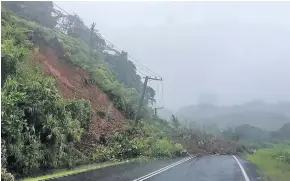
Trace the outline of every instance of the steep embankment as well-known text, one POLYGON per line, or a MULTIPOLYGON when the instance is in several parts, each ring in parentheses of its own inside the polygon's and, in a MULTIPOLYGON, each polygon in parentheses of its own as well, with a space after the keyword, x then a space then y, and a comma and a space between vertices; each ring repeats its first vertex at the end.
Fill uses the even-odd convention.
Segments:
POLYGON ((73 99, 73 98, 84 99, 91 101, 93 111, 92 122, 89 131, 90 136, 86 139, 90 138, 98 141, 101 135, 106 135, 122 125, 125 118, 114 106, 106 94, 102 92, 99 88, 93 85, 88 82, 88 73, 83 69, 79 67, 75 66, 61 56, 65 53, 60 49, 56 49, 49 44, 45 39, 39 36, 35 35, 31 38, 34 44, 39 47, 39 52, 36 56, 39 61, 43 66, 44 72, 48 75, 53 75, 57 80, 57 86, 60 92, 64 98, 73 99), (106 118, 98 113, 104 113, 110 115, 106 118))
MULTIPOLYGON (((54 26, 44 27, 43 21, 39 21, 38 17, 53 12, 46 12, 49 8, 42 9, 53 2, 35 2, 26 3, 8 3, 11 10, 2 9, 1 23, 2 27, 1 32, 1 63, 3 72, 1 95, 2 99, 1 106, 1 135, 2 141, 1 150, 5 150, 1 156, 1 165, 9 172, 17 176, 31 176, 47 169, 70 168, 80 165, 99 162, 120 160, 141 157, 157 158, 162 157, 173 157, 184 153, 182 146, 173 142, 159 129, 147 123, 142 124, 131 121, 124 121, 125 117, 130 120, 135 117, 135 110, 137 106, 138 93, 136 87, 126 87, 136 76, 136 68, 128 59, 124 52, 109 55, 105 53, 103 46, 107 48, 106 44, 101 45, 97 44, 99 38, 85 28, 77 34, 72 33, 80 27, 75 20, 71 26, 62 31, 54 26), (131 74, 128 79, 118 80, 127 73, 131 74), (93 46, 87 41, 86 37, 90 37, 91 41, 97 43, 93 46), (119 65, 121 59, 124 65, 131 65, 125 69, 119 65), (117 70, 112 73, 109 66, 114 66, 117 70), (31 21, 33 14, 37 23, 31 21), (20 11, 19 17, 14 15, 20 11)), ((134 85, 138 87, 143 83, 137 78, 134 85)), ((150 117, 149 112, 144 111, 144 115, 139 117, 150 117)), ((64 16, 67 21, 71 20, 72 16, 64 16)), ((54 21, 55 17, 47 16, 49 20, 54 21)), ((65 22, 60 26, 66 26, 65 22)), ((147 109, 145 104, 143 110, 147 109)))
MULTIPOLYGON (((67 27, 66 21, 58 25, 66 29, 60 29, 56 27, 56 23, 49 27, 37 18, 43 15, 52 15, 51 9, 41 7, 48 7, 47 3, 53 6, 52 2, 7 3, 14 13, 7 11, 2 11, 1 48, 1 64, 5 79, 0 79, 4 86, 1 90, 2 103, 1 101, 1 135, 2 141, 1 150, 6 150, 5 154, 1 154, 1 165, 16 176, 32 175, 42 170, 60 168, 71 168, 79 165, 98 162, 122 160, 139 157, 152 158, 167 158, 181 155, 185 153, 183 146, 169 138, 183 130, 171 127, 168 122, 158 119, 149 124, 150 116, 149 108, 144 104, 144 113, 141 117, 146 118, 144 122, 124 121, 124 117, 131 119, 135 117, 138 96, 138 88, 142 83, 136 72, 136 67, 128 59, 126 53, 116 51, 115 55, 108 55, 105 50, 108 46, 105 42, 98 44, 100 37, 96 34, 91 33, 88 28, 81 28, 78 16, 62 16, 69 22, 67 27), (21 11, 18 17, 13 14, 21 11), (112 67, 118 70, 112 73, 112 67), (134 86, 129 86, 130 82, 134 82, 134 86), (31 22, 33 15, 36 22, 31 22), (89 42, 96 42, 94 46, 89 42), (39 62, 42 68, 38 67, 39 62)), ((197 143, 203 150, 205 141, 199 140, 192 145, 193 149, 197 143)), ((147 90, 146 98, 154 96, 154 91, 147 90)), ((183 145, 189 145, 194 140, 189 137, 183 145)), ((55 17, 48 16, 47 19, 54 21, 55 17)), ((181 142, 185 139, 180 136, 181 142)))

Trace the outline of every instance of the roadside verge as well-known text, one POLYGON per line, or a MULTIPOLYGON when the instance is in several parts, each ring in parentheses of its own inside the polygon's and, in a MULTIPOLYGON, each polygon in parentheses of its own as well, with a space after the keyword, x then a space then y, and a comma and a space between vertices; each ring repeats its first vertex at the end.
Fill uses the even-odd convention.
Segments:
POLYGON ((49 180, 64 177, 73 175, 92 170, 94 170, 111 166, 123 164, 124 163, 134 161, 132 160, 127 160, 129 161, 115 162, 108 162, 97 164, 93 164, 77 167, 73 169, 67 170, 61 170, 57 171, 54 173, 41 176, 33 177, 31 177, 20 179, 22 181, 32 181, 49 180))

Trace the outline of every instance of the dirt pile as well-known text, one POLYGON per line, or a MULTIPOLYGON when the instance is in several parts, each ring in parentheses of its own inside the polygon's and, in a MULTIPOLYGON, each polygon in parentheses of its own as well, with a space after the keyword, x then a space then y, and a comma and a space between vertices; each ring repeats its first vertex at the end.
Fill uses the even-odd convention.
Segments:
POLYGON ((42 38, 37 36, 33 36, 33 42, 39 46, 39 53, 34 55, 36 59, 38 59, 43 66, 45 74, 49 75, 53 75, 57 80, 57 86, 61 93, 64 98, 83 98, 88 100, 91 102, 93 110, 93 117, 89 132, 86 133, 85 140, 90 142, 93 141, 99 141, 101 136, 109 134, 116 129, 121 127, 125 119, 121 112, 116 109, 105 93, 104 93, 97 87, 93 85, 88 82, 88 73, 83 69, 79 67, 74 66, 69 61, 62 58, 63 53, 62 50, 57 50, 50 47, 49 43, 42 38), (110 114, 110 117, 105 119, 97 114, 100 112, 105 112, 110 114))
POLYGON ((173 139, 177 141, 183 145, 186 150, 191 154, 193 154, 197 156, 210 155, 215 155, 213 154, 222 155, 229 155, 243 153, 241 152, 247 151, 245 147, 238 144, 234 142, 228 141, 209 135, 203 134, 189 133, 185 133, 174 137, 173 139))

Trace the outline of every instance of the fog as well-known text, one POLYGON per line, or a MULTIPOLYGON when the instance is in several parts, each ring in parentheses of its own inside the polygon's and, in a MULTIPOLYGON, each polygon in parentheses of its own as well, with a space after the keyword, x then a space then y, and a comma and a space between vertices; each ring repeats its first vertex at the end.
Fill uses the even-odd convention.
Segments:
POLYGON ((290 2, 241 2, 149 2, 54 2, 68 12, 78 14, 88 26, 94 21, 97 28, 103 36, 158 74, 164 79, 164 89, 163 96, 159 85, 158 91, 156 83, 150 83, 157 91, 158 104, 174 110, 187 105, 196 103, 201 94, 214 94, 218 96, 218 103, 225 105, 238 104, 252 100, 263 100, 268 102, 285 101, 290 101, 290 83, 289 79, 290 69, 290 2))

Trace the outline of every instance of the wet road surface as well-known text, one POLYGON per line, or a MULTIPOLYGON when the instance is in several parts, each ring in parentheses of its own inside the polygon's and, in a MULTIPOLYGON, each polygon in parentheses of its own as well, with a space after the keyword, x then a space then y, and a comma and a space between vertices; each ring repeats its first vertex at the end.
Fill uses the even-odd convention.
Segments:
POLYGON ((218 156, 190 157, 175 159, 154 161, 147 163, 128 163, 90 171, 70 176, 54 179, 54 181, 108 181, 157 181, 255 181, 259 180, 257 175, 255 166, 251 163, 241 158, 230 155, 226 155, 222 156, 218 156))

